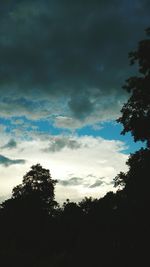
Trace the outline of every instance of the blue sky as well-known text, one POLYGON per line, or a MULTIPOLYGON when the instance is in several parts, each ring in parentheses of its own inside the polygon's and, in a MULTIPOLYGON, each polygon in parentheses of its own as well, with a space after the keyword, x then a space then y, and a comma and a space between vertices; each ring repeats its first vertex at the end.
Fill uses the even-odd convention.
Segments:
POLYGON ((75 200, 80 199, 86 195, 101 196, 113 188, 113 178, 120 171, 126 171, 125 163, 129 154, 140 148, 142 143, 134 143, 130 133, 124 136, 120 135, 122 126, 116 123, 116 119, 120 116, 120 111, 129 96, 122 88, 126 79, 137 72, 138 68, 129 66, 128 53, 136 49, 138 42, 145 37, 144 30, 149 27, 150 20, 149 15, 150 4, 148 0, 142 0, 126 1, 122 0, 104 1, 95 0, 91 1, 78 0, 74 1, 64 0, 36 0, 6 1, 2 0, 0 6, 0 56, 1 60, 0 71, 0 178, 0 195, 4 198, 11 194, 12 187, 21 182, 22 177, 32 164, 40 163, 51 170, 54 177, 59 180, 56 191, 56 197, 61 201, 65 200, 65 196, 75 200), (73 185, 71 181, 77 181, 73 185))
POLYGON ((18 121, 22 124, 27 124, 26 129, 28 133, 32 132, 33 130, 37 132, 38 133, 44 133, 56 136, 61 134, 66 135, 66 136, 71 134, 72 132, 80 137, 81 136, 86 136, 101 137, 107 140, 119 140, 125 143, 126 146, 122 152, 127 154, 132 153, 133 153, 140 148, 145 146, 145 142, 139 142, 141 141, 135 142, 133 137, 132 137, 131 133, 127 133, 124 135, 121 134, 122 129, 123 131, 123 126, 118 123, 114 120, 114 121, 103 122, 95 125, 88 125, 72 131, 73 130, 67 129, 68 128, 63 129, 56 127, 53 125, 53 121, 45 120, 44 119, 32 121, 23 116, 19 117, 13 117, 13 119, 8 119, 0 118, 0 125, 6 127, 5 131, 8 133, 18 128, 18 124, 16 124, 16 121, 18 121))

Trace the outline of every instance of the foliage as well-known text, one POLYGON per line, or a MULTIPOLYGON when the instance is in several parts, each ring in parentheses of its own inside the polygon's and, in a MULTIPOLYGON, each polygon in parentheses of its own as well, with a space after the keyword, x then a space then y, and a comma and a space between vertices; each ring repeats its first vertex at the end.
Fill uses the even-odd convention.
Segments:
POLYGON ((94 208, 98 201, 97 199, 93 199, 92 197, 85 197, 79 204, 79 205, 82 210, 84 214, 89 214, 94 208))
POLYGON ((149 175, 150 155, 150 150, 146 148, 147 149, 140 149, 140 150, 133 154, 131 154, 126 164, 130 167, 127 173, 122 172, 115 177, 115 186, 124 187, 123 191, 128 199, 136 201, 145 202, 145 206, 149 198, 149 194, 150 182, 149 175))
POLYGON ((140 41, 137 50, 129 54, 130 62, 132 64, 138 63, 139 69, 139 76, 130 77, 126 82, 124 89, 130 93, 130 97, 128 101, 124 105, 121 111, 122 115, 117 121, 123 124, 124 128, 122 134, 130 131, 133 136, 135 141, 141 140, 147 142, 148 148, 150 145, 150 133, 149 129, 150 119, 150 38, 149 40, 150 33, 150 29, 147 30, 148 39, 140 41))
MULTIPOLYGON (((139 76, 131 77, 128 79, 124 89, 128 91, 130 94, 129 100, 124 105, 121 111, 122 115, 117 121, 123 124, 124 128, 122 134, 130 131, 133 136, 135 141, 141 140, 147 142, 147 149, 142 149, 138 151, 134 154, 130 155, 127 165, 129 166, 129 170, 126 174, 122 172, 116 176, 114 180, 115 186, 120 189, 124 188, 124 192, 128 198, 136 200, 139 198, 139 194, 141 194, 143 200, 147 194, 147 188, 149 188, 149 181, 147 173, 149 172, 150 154, 150 133, 149 129, 150 119, 150 38, 140 41, 137 51, 131 52, 129 56, 131 64, 135 64, 137 62, 139 66, 139 76)), ((146 31, 148 36, 150 36, 150 28, 146 31)))
POLYGON ((39 164, 37 164, 32 166, 30 171, 29 171, 23 176, 23 180, 22 184, 19 185, 14 188, 12 192, 12 198, 15 199, 22 199, 29 200, 27 201, 31 204, 28 205, 34 204, 35 206, 39 205, 40 207, 40 204, 43 209, 47 209, 49 210, 53 208, 57 203, 54 199, 55 195, 54 194, 54 187, 57 181, 52 179, 49 170, 44 168, 39 164))

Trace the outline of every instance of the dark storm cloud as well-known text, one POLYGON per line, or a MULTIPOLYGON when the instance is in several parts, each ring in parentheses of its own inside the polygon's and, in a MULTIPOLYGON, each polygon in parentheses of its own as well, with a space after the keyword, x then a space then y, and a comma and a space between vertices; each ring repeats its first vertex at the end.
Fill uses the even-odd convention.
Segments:
POLYGON ((6 167, 9 167, 10 165, 17 164, 24 164, 25 162, 25 160, 21 159, 13 160, 6 157, 2 155, 0 155, 0 165, 2 165, 6 167))
POLYGON ((41 116, 46 117, 52 114, 71 117, 81 120, 91 116, 92 120, 99 114, 99 120, 103 120, 111 117, 112 109, 114 117, 120 108, 120 101, 123 101, 123 93, 120 88, 129 71, 127 55, 129 51, 136 47, 137 43, 143 36, 144 29, 149 26, 150 22, 148 8, 149 2, 144 0, 135 1, 113 0, 115 1, 77 0, 72 1, 66 0, 46 0, 40 1, 36 0, 8 1, 3 0, 0 9, 0 56, 1 60, 0 69, 0 86, 1 94, 0 98, 2 114, 10 116, 18 111, 23 114, 37 118, 41 116))
POLYGON ((15 140, 14 139, 10 139, 8 142, 8 144, 7 142, 4 146, 0 147, 3 149, 8 148, 8 149, 12 149, 17 147, 17 144, 15 140))
POLYGON ((90 114, 94 109, 94 105, 87 96, 83 95, 85 96, 79 95, 81 96, 76 96, 70 100, 68 104, 72 112, 75 117, 81 119, 79 118, 83 118, 90 114))

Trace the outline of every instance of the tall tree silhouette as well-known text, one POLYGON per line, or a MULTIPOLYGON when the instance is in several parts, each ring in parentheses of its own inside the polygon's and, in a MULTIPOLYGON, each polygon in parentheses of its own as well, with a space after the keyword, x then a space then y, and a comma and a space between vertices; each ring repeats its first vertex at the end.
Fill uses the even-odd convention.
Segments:
POLYGON ((12 260, 16 267, 17 266, 41 266, 37 264, 43 256, 43 262, 47 254, 52 254, 54 245, 55 237, 55 228, 54 226, 55 210, 57 206, 57 202, 55 200, 55 196, 54 192, 56 181, 52 179, 49 170, 44 168, 39 164, 37 164, 32 166, 30 170, 23 176, 23 180, 21 184, 15 187, 12 192, 12 197, 1 204, 1 208, 0 213, 1 217, 1 221, 3 232, 1 235, 3 245, 4 255, 2 255, 3 261, 5 260, 6 266, 12 266, 12 260), (26 259, 23 260, 24 256, 24 252, 26 255, 26 259), (5 257, 8 253, 9 258, 5 257))
POLYGON ((141 140, 147 142, 148 147, 150 147, 150 132, 149 128, 150 120, 150 37, 150 27, 146 31, 148 39, 140 41, 137 50, 133 52, 129 53, 130 64, 138 63, 139 71, 139 75, 131 77, 127 80, 125 86, 123 87, 126 91, 130 93, 130 97, 126 104, 125 103, 121 111, 122 115, 118 120, 118 122, 122 123, 124 127, 122 134, 130 131, 133 136, 135 141, 141 140))
MULTIPOLYGON (((122 172, 116 176, 115 180, 115 186, 125 186, 128 191, 132 188, 132 194, 138 187, 138 176, 143 177, 144 180, 147 176, 147 173, 150 161, 149 162, 150 146, 150 132, 149 128, 150 120, 150 38, 149 40, 150 32, 150 27, 146 31, 148 39, 140 41, 137 50, 133 52, 129 53, 130 63, 133 64, 137 62, 139 67, 139 76, 130 77, 126 82, 126 84, 123 88, 129 92, 130 96, 128 100, 124 105, 121 111, 122 115, 117 121, 123 124, 124 128, 122 134, 130 131, 133 136, 135 141, 141 140, 142 141, 146 141, 147 145, 147 149, 142 149, 134 154, 130 156, 129 160, 127 162, 128 167, 129 165, 129 170, 126 174, 122 172), (134 184, 133 179, 137 179, 134 184), (135 187, 133 192, 133 183, 135 187)), ((143 184, 146 182, 143 180, 143 184)), ((140 181, 142 185, 140 177, 140 181)))
POLYGON ((32 166, 30 171, 29 171, 23 176, 23 180, 22 184, 19 185, 14 188, 13 189, 12 194, 12 198, 15 199, 22 199, 20 198, 31 200, 31 201, 30 205, 35 204, 41 204, 42 208, 47 210, 50 211, 53 206, 57 204, 54 200, 55 195, 54 192, 54 187, 57 181, 52 179, 49 170, 44 168, 39 164, 37 164, 32 166))
POLYGON ((124 192, 125 193, 129 202, 129 200, 133 200, 135 204, 139 206, 144 204, 144 206, 149 205, 149 192, 150 182, 149 175, 150 155, 150 150, 146 148, 145 150, 143 148, 133 154, 131 154, 126 164, 130 167, 127 173, 122 172, 117 175, 114 180, 116 188, 117 186, 124 187, 123 193, 124 192))
POLYGON ((149 177, 150 155, 150 132, 149 128, 150 120, 150 38, 149 40, 150 33, 150 29, 147 29, 148 38, 140 42, 137 51, 129 53, 129 56, 131 64, 138 63, 139 69, 139 76, 132 77, 128 79, 124 87, 130 94, 129 100, 127 102, 123 107, 121 111, 122 115, 118 120, 118 122, 122 123, 124 127, 122 134, 130 131, 135 141, 146 141, 147 147, 141 149, 133 154, 131 154, 127 162, 129 169, 126 173, 121 172, 114 180, 115 186, 119 186, 123 190, 119 190, 117 194, 120 196, 119 211, 119 216, 120 224, 124 232, 119 231, 122 235, 120 242, 120 248, 125 250, 127 259, 132 259, 131 266, 135 266, 137 262, 144 266, 149 261, 148 256, 148 248, 147 244, 149 241, 149 237, 150 233, 149 228, 150 221, 149 216, 149 207, 150 197, 149 193, 150 181, 149 177))

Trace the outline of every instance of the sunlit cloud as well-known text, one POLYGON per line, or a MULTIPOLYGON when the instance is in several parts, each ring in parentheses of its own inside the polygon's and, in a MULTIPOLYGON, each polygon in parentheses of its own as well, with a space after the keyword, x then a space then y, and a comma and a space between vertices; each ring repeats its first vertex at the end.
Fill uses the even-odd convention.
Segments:
POLYGON ((50 136, 45 139, 39 139, 39 138, 29 141, 18 142, 16 148, 14 149, 5 148, 5 158, 7 162, 6 164, 0 165, 1 175, 0 181, 1 195, 9 195, 14 185, 19 184, 22 180, 23 175, 26 173, 33 164, 39 163, 44 167, 50 169, 53 178, 58 180, 58 183, 56 187, 56 198, 62 202, 66 197, 65 190, 70 200, 74 195, 74 199, 78 200, 86 195, 101 196, 105 194, 109 190, 114 190, 112 181, 119 171, 127 169, 125 162, 128 157, 129 156, 122 153, 125 148, 124 143, 117 141, 111 141, 100 138, 89 136, 72 136, 64 137, 63 135, 58 137, 50 136), (17 155, 24 159, 24 162, 17 160, 11 162, 7 155, 13 159, 18 158, 17 155), (53 139, 52 147, 50 150, 49 146, 53 139), (63 141, 63 147, 58 141, 63 141), (25 163, 21 165, 16 163, 25 163), (48 149, 46 152, 46 146, 48 149), (16 165, 12 165, 13 162, 16 165), (72 191, 74 192, 72 197, 72 191))

